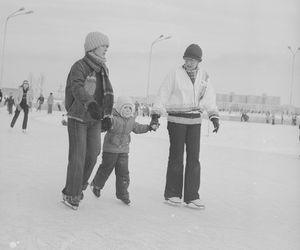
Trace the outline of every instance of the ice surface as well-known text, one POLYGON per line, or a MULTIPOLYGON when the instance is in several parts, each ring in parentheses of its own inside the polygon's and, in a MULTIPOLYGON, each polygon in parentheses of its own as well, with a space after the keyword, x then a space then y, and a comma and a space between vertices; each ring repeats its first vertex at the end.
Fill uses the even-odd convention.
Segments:
MULTIPOLYGON (((28 130, 26 134, 21 132, 22 113, 14 128, 8 128, 11 118, 4 108, 0 109, 0 249, 11 249, 10 242, 18 242, 14 249, 53 249, 57 250, 96 249, 220 249, 300 249, 300 166, 299 131, 297 127, 277 125, 233 122, 222 122, 218 134, 212 134, 207 121, 203 120, 200 157, 202 169, 200 195, 206 206, 205 210, 195 210, 183 207, 168 206, 164 203, 163 194, 169 145, 165 119, 161 118, 161 126, 158 131, 140 135, 132 134, 131 151, 129 161, 131 181, 129 189, 132 203, 130 207, 124 205, 115 198, 114 174, 109 179, 99 199, 95 198, 89 188, 85 192, 85 197, 76 212, 61 204, 61 191, 65 182, 68 148, 67 130, 61 123, 61 113, 56 112, 49 116, 43 110, 40 114, 34 111, 29 114, 28 130)), ((147 123, 150 119, 139 117, 138 122, 147 123)), ((100 156, 92 177, 101 160, 100 156)))

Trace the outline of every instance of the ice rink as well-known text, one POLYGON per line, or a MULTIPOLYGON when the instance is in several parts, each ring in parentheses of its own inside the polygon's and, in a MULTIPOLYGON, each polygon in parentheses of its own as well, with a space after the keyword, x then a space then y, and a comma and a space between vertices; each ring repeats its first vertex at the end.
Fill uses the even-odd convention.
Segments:
MULTIPOLYGON (((62 113, 56 112, 50 115, 33 111, 29 114, 28 130, 25 134, 21 132, 22 113, 13 130, 9 126, 12 116, 8 115, 6 109, 2 107, 0 111, 0 203, 0 249, 52 250, 135 249, 139 250, 196 249, 213 250, 222 249, 235 250, 262 249, 295 250, 300 249, 300 155, 299 128, 294 126, 246 123, 222 121, 218 134, 212 134, 207 121, 203 120, 200 159, 202 169, 200 195, 206 206, 206 210, 197 210, 185 207, 173 207, 164 203, 163 195, 169 144, 165 118, 161 118, 161 126, 158 131, 140 135, 132 134, 131 150, 129 160, 131 183, 129 189, 132 205, 128 207, 115 198, 115 178, 113 173, 103 190, 100 198, 96 199, 88 188, 85 192, 85 197, 76 212, 66 207, 61 203, 61 190, 65 184, 68 149, 67 129, 60 122, 62 113)), ((150 119, 141 117, 136 120, 142 123, 148 123, 150 119)), ((101 161, 100 154, 93 175, 101 161)))

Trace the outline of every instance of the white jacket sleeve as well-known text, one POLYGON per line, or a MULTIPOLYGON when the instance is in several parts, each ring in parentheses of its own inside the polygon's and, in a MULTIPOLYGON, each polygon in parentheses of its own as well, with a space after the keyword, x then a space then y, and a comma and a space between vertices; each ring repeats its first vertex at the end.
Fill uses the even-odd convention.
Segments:
POLYGON ((207 112, 209 119, 215 118, 219 118, 219 114, 218 109, 216 103, 216 95, 213 87, 209 82, 209 80, 207 80, 207 86, 206 91, 204 95, 202 101, 201 99, 200 106, 201 110, 203 110, 203 109, 207 112))

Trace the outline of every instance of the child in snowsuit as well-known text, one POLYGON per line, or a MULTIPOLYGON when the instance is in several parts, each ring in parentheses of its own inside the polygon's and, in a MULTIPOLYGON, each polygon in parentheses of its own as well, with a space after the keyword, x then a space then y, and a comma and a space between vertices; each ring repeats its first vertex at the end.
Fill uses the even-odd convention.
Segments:
POLYGON ((150 125, 140 124, 135 121, 134 112, 135 111, 133 101, 128 97, 119 97, 116 103, 113 111, 112 124, 111 128, 107 132, 104 138, 103 148, 102 163, 99 167, 95 176, 91 184, 92 191, 96 197, 100 197, 100 192, 113 170, 115 168, 116 182, 116 197, 125 203, 129 205, 130 203, 128 188, 130 181, 128 166, 128 159, 130 139, 130 133, 133 132, 137 134, 144 133, 153 130, 155 130, 159 127, 150 123, 150 125))

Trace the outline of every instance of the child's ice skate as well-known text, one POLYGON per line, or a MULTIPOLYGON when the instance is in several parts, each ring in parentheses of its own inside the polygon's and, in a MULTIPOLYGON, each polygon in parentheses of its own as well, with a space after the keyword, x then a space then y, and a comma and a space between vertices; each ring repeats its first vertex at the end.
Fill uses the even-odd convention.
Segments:
POLYGON ((129 198, 123 198, 119 200, 123 201, 122 202, 128 206, 130 206, 130 202, 129 198))

